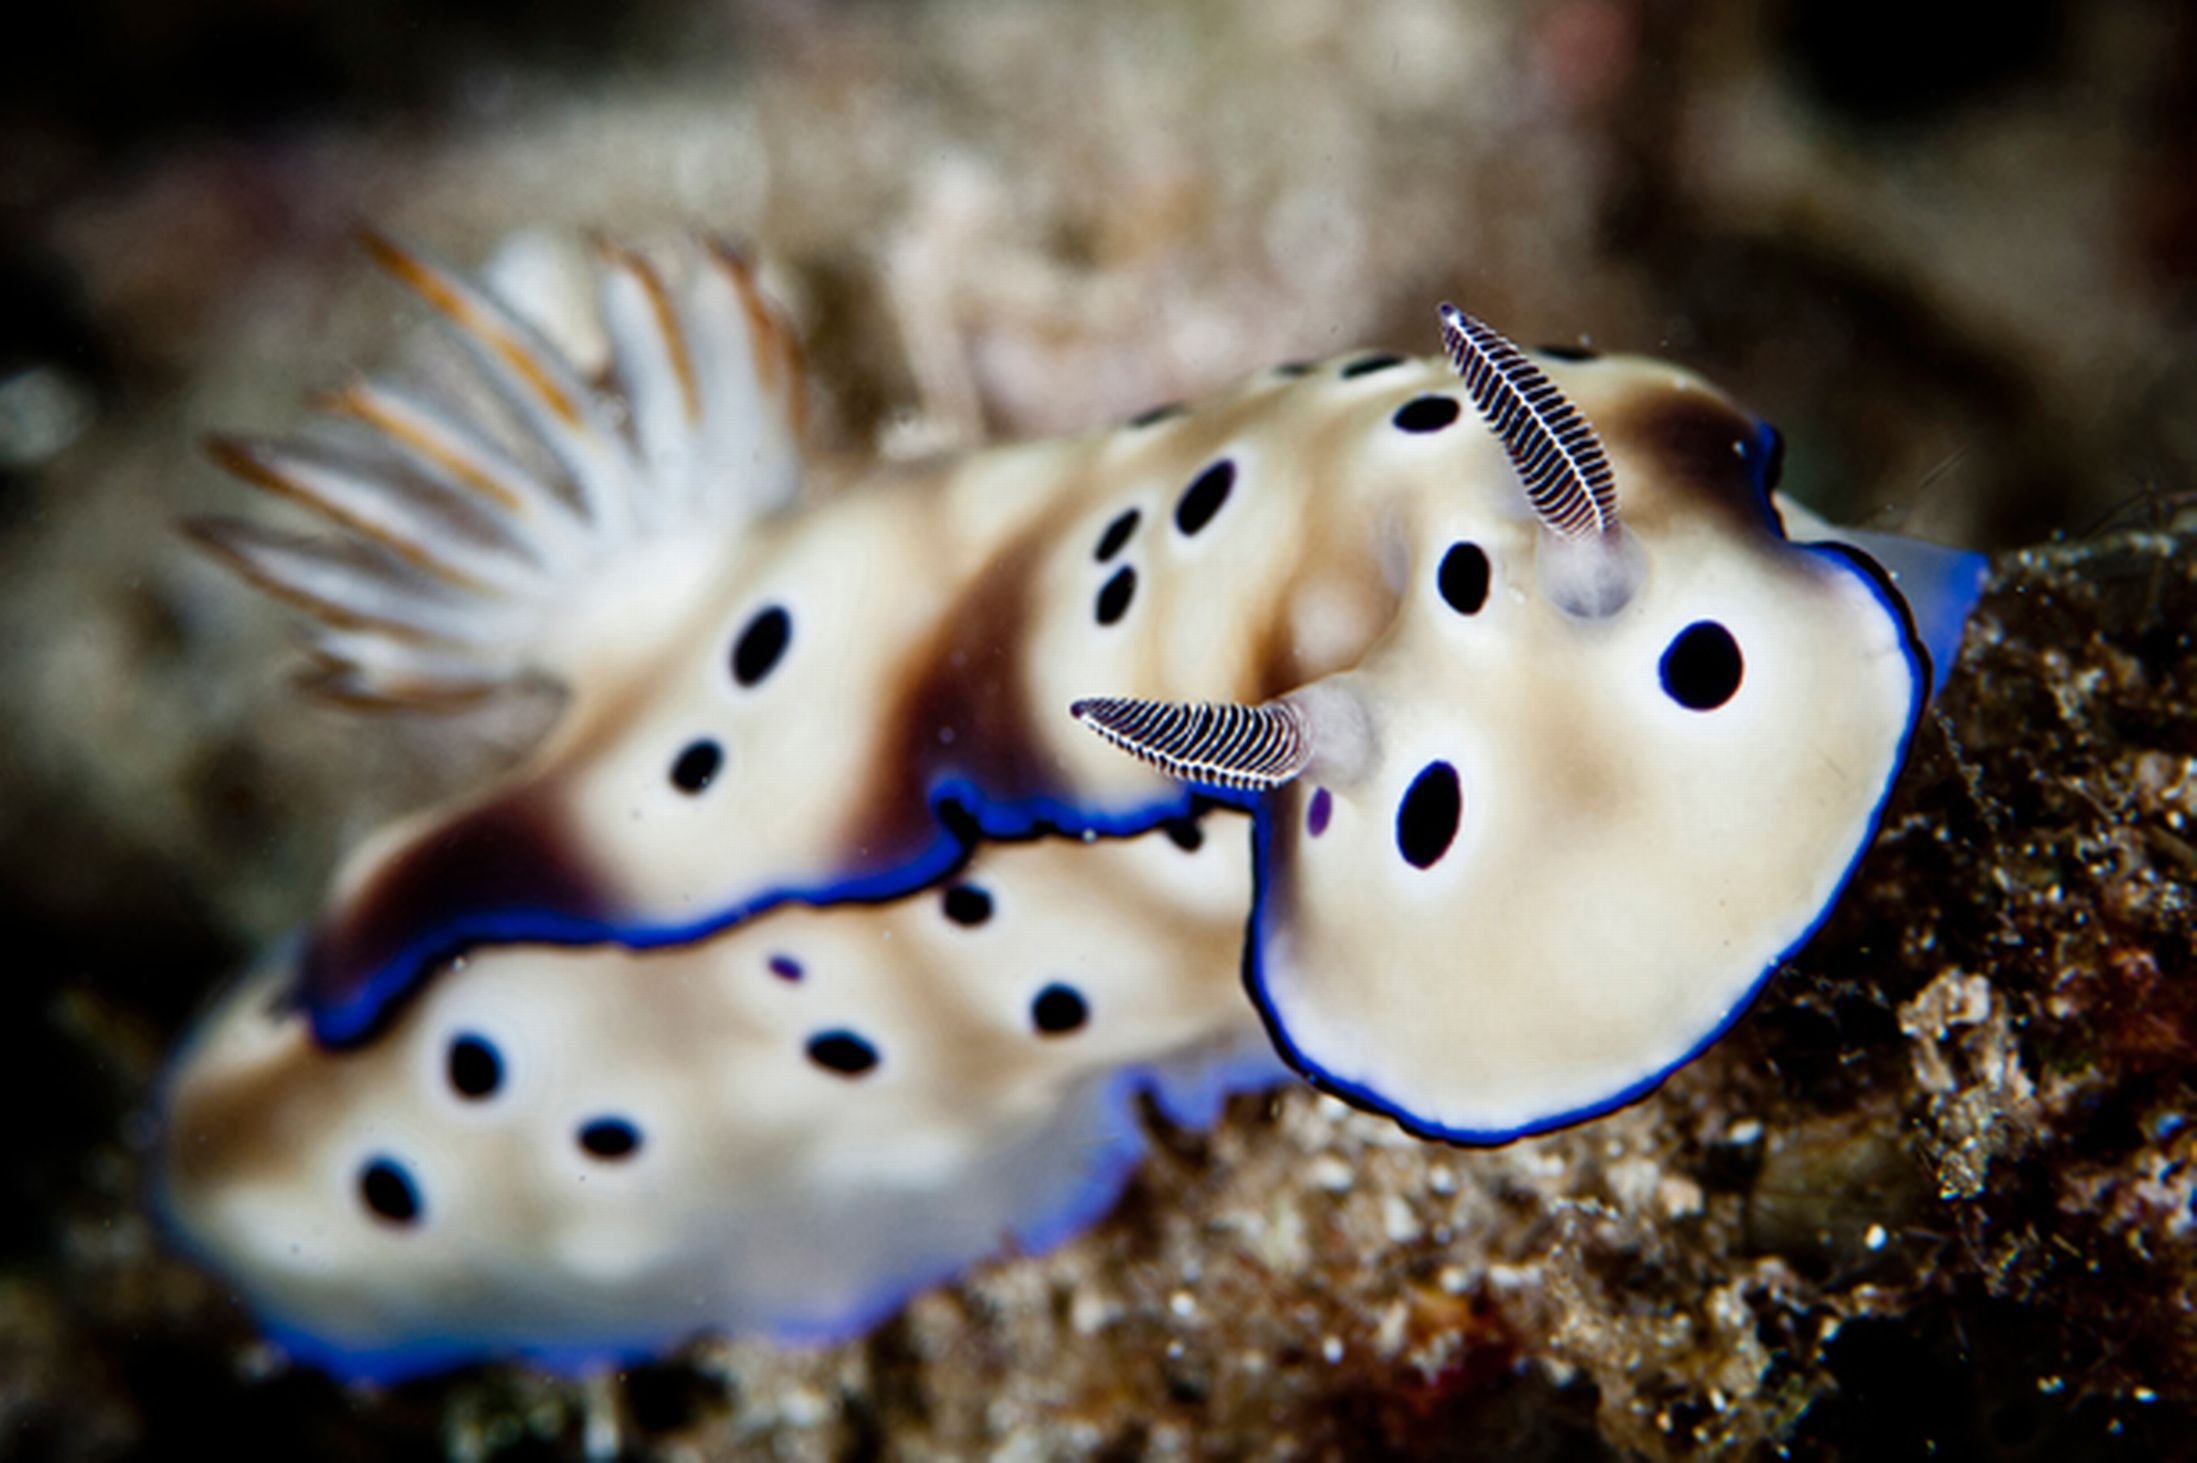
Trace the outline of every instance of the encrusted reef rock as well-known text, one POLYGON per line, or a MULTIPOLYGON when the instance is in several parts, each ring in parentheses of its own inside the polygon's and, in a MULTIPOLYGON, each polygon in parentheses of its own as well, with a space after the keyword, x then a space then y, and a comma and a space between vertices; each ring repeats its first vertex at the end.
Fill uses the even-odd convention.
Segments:
MULTIPOLYGON (((565 1382, 492 1367, 385 1391, 351 1391, 281 1364, 216 1287, 155 1250, 131 1208, 133 1149, 104 1139, 62 1215, 57 1260, 0 1292, 1 1422, 33 1452, 87 1456, 192 1439, 363 1456, 419 1446, 480 1458, 636 1451, 671 1456, 1359 1457, 1688 1455, 2150 1457, 2186 1452, 2197 1425, 2197 1098, 2189 1070, 2197 996, 2191 912, 2197 881, 2196 540, 2155 531, 2004 556, 1880 839, 1831 922, 1726 1040, 1643 1104, 1564 1134, 1483 1153, 1432 1147, 1303 1089, 1240 1102, 1209 1138, 1157 1129, 1157 1154, 1111 1219, 1053 1255, 1005 1260, 921 1300, 867 1341, 820 1352, 716 1341, 621 1375, 565 1382)), ((83 1079, 110 1103, 134 1093, 154 1050, 130 1021, 88 1000, 63 1019, 124 1070, 83 1079)))

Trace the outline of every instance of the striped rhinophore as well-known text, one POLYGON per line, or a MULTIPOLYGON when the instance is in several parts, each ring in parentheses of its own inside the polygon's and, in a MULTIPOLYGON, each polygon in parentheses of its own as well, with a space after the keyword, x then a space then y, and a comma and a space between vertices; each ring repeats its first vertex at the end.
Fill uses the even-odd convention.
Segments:
POLYGON ((1444 345, 1475 404, 1506 448, 1537 516, 1548 529, 1568 539, 1613 532, 1619 524, 1614 479, 1603 447, 1594 429, 1548 377, 1515 344, 1479 320, 1446 303, 1439 307, 1444 345))
POLYGON ((1298 777, 1310 760, 1310 748, 1301 714, 1283 702, 1246 706, 1230 703, 1184 704, 1142 699, 1105 697, 1073 702, 1069 714, 1098 735, 1179 781, 1257 792, 1270 791, 1298 777))

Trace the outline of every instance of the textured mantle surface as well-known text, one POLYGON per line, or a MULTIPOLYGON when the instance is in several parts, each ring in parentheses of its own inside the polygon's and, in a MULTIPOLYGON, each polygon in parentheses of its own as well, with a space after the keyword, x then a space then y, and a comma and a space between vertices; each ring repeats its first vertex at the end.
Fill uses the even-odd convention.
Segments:
MULTIPOLYGON (((0 1424, 70 1454, 209 1436, 365 1457, 402 1444, 477 1456, 549 1456, 615 1444, 806 1457, 956 1455, 1003 1448, 1009 1456, 1429 1456, 1460 1448, 1526 1456, 1677 1455, 1778 1443, 1803 1456, 2003 1448, 2018 1456, 2158 1456, 2197 1424, 2188 1389, 2197 1369, 2197 1144, 2187 1070, 2197 1012, 2192 907, 2197 875, 2197 731, 2183 689, 2197 684, 2197 555, 2168 535, 2126 535, 2004 558, 1882 838, 1835 918, 1727 1041, 1644 1104, 1573 1132, 1485 1153, 1438 1150, 1302 1090, 1240 1103, 1211 1139, 1158 1132, 1158 1155, 1112 1220, 1055 1255, 1002 1263, 920 1302, 866 1343, 820 1353, 723 1343, 588 1386, 490 1368, 384 1392, 344 1392, 265 1353, 214 1286, 153 1249, 128 1200, 136 1175, 130 1145, 110 1134, 36 1156, 66 1180, 59 1245, 49 1264, 0 1288, 0 1424)), ((101 1056, 75 1073, 107 1101, 132 1101, 153 1052, 132 1014, 88 997, 60 1008, 68 1039, 101 1056)))

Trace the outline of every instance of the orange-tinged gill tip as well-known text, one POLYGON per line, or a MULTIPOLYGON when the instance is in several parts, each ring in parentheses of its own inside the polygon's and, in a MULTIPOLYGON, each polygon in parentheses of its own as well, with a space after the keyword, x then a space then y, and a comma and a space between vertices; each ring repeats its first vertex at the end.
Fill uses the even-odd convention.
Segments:
POLYGON ((639 283, 646 294, 680 388, 685 416, 690 424, 699 422, 701 413, 698 383, 687 341, 674 310, 668 291, 658 271, 639 253, 597 238, 593 241, 597 254, 607 265, 625 270, 639 283))
POLYGON ((747 320, 759 387, 768 393, 781 395, 785 401, 786 417, 796 438, 805 427, 807 408, 799 345, 793 332, 777 316, 756 286, 753 269, 743 249, 714 234, 707 239, 707 256, 723 272, 733 286, 747 320))
POLYGON ((354 384, 337 391, 317 394, 311 403, 324 411, 360 420, 447 473, 451 477, 509 512, 518 513, 525 506, 517 493, 388 407, 385 401, 363 385, 354 384))
POLYGON ((486 700, 496 688, 490 684, 461 685, 422 678, 375 677, 371 680, 352 662, 316 651, 308 651, 313 663, 299 668, 290 679, 297 691, 318 701, 350 711, 384 715, 418 712, 441 714, 463 711, 486 700))
POLYGON ((426 546, 391 532, 386 526, 366 519, 284 472, 264 449, 247 440, 214 433, 205 439, 205 450, 216 465, 240 479, 271 494, 296 503, 348 531, 390 550, 415 568, 458 589, 479 593, 494 593, 494 588, 436 558, 426 546))
POLYGON ((550 374, 527 343, 514 335, 505 323, 483 309, 462 287, 431 265, 374 229, 361 229, 360 242, 377 263, 423 298, 429 305, 480 342, 506 364, 563 423, 576 429, 583 425, 578 405, 550 374))
POLYGON ((255 588, 335 628, 373 633, 405 643, 425 643, 435 638, 420 627, 356 611, 305 590, 263 565, 242 542, 253 530, 239 521, 215 517, 186 518, 177 528, 186 541, 255 588))

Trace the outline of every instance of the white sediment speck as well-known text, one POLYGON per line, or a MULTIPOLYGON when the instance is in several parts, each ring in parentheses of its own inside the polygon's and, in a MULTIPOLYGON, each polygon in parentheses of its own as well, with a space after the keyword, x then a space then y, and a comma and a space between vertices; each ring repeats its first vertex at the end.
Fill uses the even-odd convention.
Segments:
POLYGON ((90 394, 80 381, 58 367, 37 364, 0 378, 0 469, 23 469, 38 466, 65 450, 90 425, 95 411, 90 394))
POLYGON ((1355 1174, 1350 1165, 1336 1155, 1328 1154, 1316 1158, 1309 1167, 1308 1178, 1314 1187, 1329 1193, 1347 1192, 1354 1186, 1355 1174))
POLYGON ((1079 1335, 1092 1335, 1109 1324, 1119 1315, 1119 1307, 1095 1287, 1078 1287, 1071 1298, 1069 1318, 1071 1328, 1079 1335))

